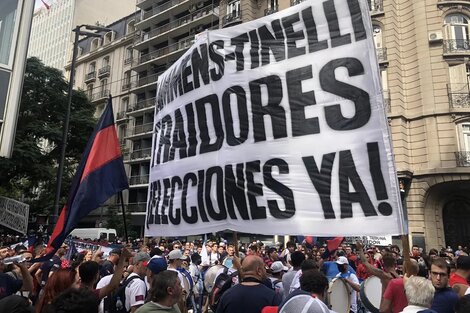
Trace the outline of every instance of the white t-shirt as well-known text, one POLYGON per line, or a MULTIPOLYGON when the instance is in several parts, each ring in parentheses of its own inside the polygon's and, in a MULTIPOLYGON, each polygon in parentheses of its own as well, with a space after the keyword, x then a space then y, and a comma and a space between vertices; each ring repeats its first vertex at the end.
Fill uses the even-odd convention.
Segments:
MULTIPOLYGON (((112 275, 103 276, 105 277, 101 278, 97 284, 96 289, 100 289, 103 288, 109 284, 111 280, 113 275, 111 274, 112 275)), ((103 313, 104 311, 104 300, 108 297, 104 297, 100 302, 99 307, 99 313, 103 313)))
POLYGON ((278 294, 284 299, 284 291, 283 284, 282 280, 274 277, 269 277, 270 280, 273 285, 275 293, 278 294))
MULTIPOLYGON (((130 310, 132 306, 143 305, 145 301, 147 289, 146 284, 143 279, 137 278, 129 282, 125 289, 125 306, 127 311, 131 311, 130 310)), ((135 273, 131 273, 127 278, 128 279, 135 276, 139 276, 135 273)))
POLYGON ((300 288, 300 278, 302 274, 302 270, 298 270, 295 274, 292 280, 292 282, 289 289, 289 294, 295 290, 300 288))
MULTIPOLYGON (((350 290, 350 295, 351 305, 350 310, 353 312, 357 312, 358 308, 357 307, 357 292, 354 290, 348 285, 348 286, 350 290)), ((346 276, 346 278, 357 284, 359 284, 359 281, 356 275, 353 273, 348 272, 348 273, 346 276)), ((336 278, 342 277, 340 272, 336 276, 336 278)))

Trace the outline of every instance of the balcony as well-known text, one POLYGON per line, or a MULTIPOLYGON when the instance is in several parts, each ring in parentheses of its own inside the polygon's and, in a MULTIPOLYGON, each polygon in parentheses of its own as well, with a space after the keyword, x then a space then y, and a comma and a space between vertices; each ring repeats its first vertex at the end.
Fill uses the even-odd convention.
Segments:
MULTIPOLYGON (((213 13, 218 17, 218 6, 209 5, 199 10, 192 13, 186 15, 178 19, 166 24, 159 27, 155 28, 148 32, 141 34, 141 37, 135 41, 135 46, 145 41, 156 38, 163 34, 167 33, 168 36, 175 37, 182 35, 188 32, 188 28, 183 26, 187 25, 196 21, 200 24, 206 24, 212 21, 206 18, 206 21, 202 20, 206 17, 210 17, 213 13), (170 36, 170 32, 172 33, 170 36)), ((166 40, 167 36, 162 39, 166 40)))
POLYGON ((116 117, 116 121, 126 119, 126 113, 125 111, 121 111, 117 113, 116 117))
POLYGON ((149 182, 149 175, 142 175, 138 176, 131 176, 129 179, 129 185, 131 186, 148 184, 149 182))
POLYGON ((462 83, 464 84, 453 84, 447 85, 449 104, 450 108, 453 109, 470 108, 470 88, 469 84, 468 84, 462 83))
POLYGON ((456 160, 456 163, 458 167, 470 167, 470 151, 456 151, 458 152, 454 152, 456 160))
POLYGON ((130 81, 124 80, 123 84, 122 85, 122 91, 126 91, 130 89, 132 84, 131 83, 130 81))
MULTIPOLYGON (((137 21, 139 29, 144 29, 152 25, 158 24, 164 19, 168 16, 180 16, 182 12, 188 10, 192 12, 204 6, 203 0, 197 3, 190 4, 193 0, 171 0, 165 2, 158 5, 156 3, 152 4, 155 5, 149 10, 143 11, 138 17, 137 21), (181 5, 184 3, 186 5, 181 5)), ((146 5, 146 10, 148 7, 146 5)))
POLYGON ((152 75, 144 76, 139 78, 131 84, 131 88, 134 92, 135 90, 148 85, 154 84, 157 82, 158 78, 161 73, 157 73, 152 75))
POLYGON ((146 124, 138 125, 128 130, 128 137, 143 135, 143 134, 150 133, 153 131, 153 123, 148 123, 146 124))
POLYGON ((383 0, 368 0, 369 9, 372 16, 373 15, 381 14, 384 12, 383 9, 383 0))
POLYGON ((133 161, 145 159, 149 159, 151 156, 151 148, 145 148, 147 149, 136 150, 130 153, 128 160, 131 161, 133 161))
MULTIPOLYGON (((164 48, 153 51, 147 54, 143 55, 137 60, 136 65, 136 66, 141 65, 152 60, 156 60, 157 59, 165 56, 169 54, 177 51, 184 50, 191 46, 194 41, 194 36, 189 36, 183 39, 182 39, 176 43, 168 46, 164 48)), ((133 70, 137 70, 135 66, 133 70)))
POLYGON ((96 79, 96 71, 92 71, 92 72, 87 73, 85 77, 85 83, 89 83, 95 81, 96 79))
POLYGON ((128 112, 132 112, 148 108, 154 107, 155 103, 155 97, 154 97, 152 98, 151 98, 139 101, 129 105, 127 111, 128 112))
POLYGON ((107 77, 110 75, 111 66, 110 65, 106 65, 108 66, 105 66, 99 69, 98 73, 98 77, 100 78, 107 77))
POLYGON ((136 203, 128 203, 127 208, 128 212, 146 212, 147 203, 145 202, 138 202, 136 203))
POLYGON ((379 64, 380 63, 386 63, 388 62, 387 55, 387 49, 385 48, 376 48, 376 52, 379 64))
POLYGON ((292 6, 296 5, 305 1, 306 0, 291 0, 291 6, 292 6))
POLYGON ((134 57, 129 57, 124 60, 124 65, 127 65, 132 64, 133 58, 134 57))
POLYGON ((470 53, 470 42, 469 40, 459 39, 450 39, 448 40, 444 40, 443 43, 444 54, 466 54, 470 53))
POLYGON ((242 22, 242 16, 241 11, 233 11, 233 12, 224 16, 222 20, 222 26, 225 27, 229 27, 227 26, 238 24, 242 22))
POLYGON ((92 103, 93 102, 99 101, 105 99, 109 96, 110 92, 108 89, 104 89, 106 90, 102 90, 96 93, 92 94, 91 99, 92 103))
POLYGON ((278 12, 278 5, 275 6, 274 6, 271 8, 265 9, 264 14, 265 16, 278 12))

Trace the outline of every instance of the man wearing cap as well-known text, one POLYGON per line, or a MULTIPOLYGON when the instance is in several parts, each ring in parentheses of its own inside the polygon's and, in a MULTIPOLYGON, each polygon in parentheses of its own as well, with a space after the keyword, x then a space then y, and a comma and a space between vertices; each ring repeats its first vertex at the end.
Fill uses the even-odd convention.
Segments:
POLYGON ((273 288, 277 294, 280 294, 283 298, 284 294, 284 291, 282 279, 283 274, 289 269, 285 266, 283 264, 281 261, 275 261, 270 266, 272 277, 268 277, 272 281, 273 288))
POLYGON ((134 268, 133 272, 128 276, 127 280, 131 280, 127 285, 125 289, 125 306, 127 311, 133 313, 141 306, 144 304, 146 296, 147 290, 146 284, 143 280, 146 274, 147 270, 147 263, 150 259, 150 255, 145 252, 138 252, 133 258, 133 262, 134 268))
MULTIPOLYGON (((184 275, 177 269, 180 269, 182 265, 183 262, 186 258, 179 249, 173 249, 168 255, 168 266, 167 270, 173 271, 177 271, 179 281, 181 285, 183 291, 183 295, 182 299, 185 300, 188 294, 188 292, 185 288, 184 282, 185 280, 184 275)), ((183 302, 178 303, 179 306, 181 311, 184 311, 186 305, 183 300, 183 302)))
POLYGON ((146 274, 147 280, 147 286, 149 290, 152 284, 152 280, 156 275, 165 270, 167 270, 167 263, 165 258, 161 256, 155 256, 149 260, 147 264, 147 276, 146 274))
POLYGON ((337 274, 336 277, 342 279, 351 287, 350 294, 350 312, 356 313, 358 309, 357 302, 357 294, 360 290, 360 286, 359 281, 356 275, 349 270, 349 262, 347 258, 341 255, 336 261, 337 266, 340 273, 337 274))
POLYGON ((114 273, 114 267, 118 264, 119 258, 121 254, 121 249, 117 248, 111 250, 107 259, 101 264, 100 269, 100 276, 103 277, 110 275, 114 273))

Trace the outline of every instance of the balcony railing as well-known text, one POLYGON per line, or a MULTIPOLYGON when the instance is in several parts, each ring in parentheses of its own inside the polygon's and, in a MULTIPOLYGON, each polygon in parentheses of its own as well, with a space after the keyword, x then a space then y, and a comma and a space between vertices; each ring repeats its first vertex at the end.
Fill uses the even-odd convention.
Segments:
POLYGON ((109 76, 110 74, 111 67, 112 66, 109 65, 105 66, 99 69, 98 73, 98 77, 102 77, 109 76))
POLYGON ((155 97, 154 97, 152 98, 151 98, 136 102, 128 106, 127 112, 130 112, 140 110, 145 108, 152 107, 155 105, 155 97))
POLYGON ((265 16, 278 12, 278 5, 276 5, 271 8, 265 9, 264 14, 265 16))
POLYGON ((138 78, 138 80, 134 82, 133 86, 131 87, 136 88, 141 87, 155 82, 157 81, 159 76, 162 73, 157 73, 155 74, 154 74, 138 78))
POLYGON ((98 92, 93 94, 91 98, 91 101, 97 101, 108 97, 110 93, 110 92, 107 88, 106 90, 102 90, 98 92))
POLYGON ((85 77, 85 83, 87 83, 95 80, 96 78, 96 71, 92 71, 92 72, 87 73, 85 77))
POLYGON ((127 208, 129 212, 146 212, 147 203, 145 202, 138 202, 136 203, 128 203, 127 208))
POLYGON ((137 150, 130 153, 130 160, 135 160, 139 159, 150 158, 151 154, 151 148, 147 148, 145 149, 137 150))
POLYGON ((139 176, 131 176, 129 179, 129 184, 131 185, 135 185, 148 184, 149 182, 149 175, 141 175, 139 176))
POLYGON ((225 26, 232 23, 242 21, 242 16, 241 11, 235 11, 233 12, 228 14, 223 17, 222 22, 222 26, 225 26))
POLYGON ((458 167, 470 167, 470 151, 459 151, 455 152, 456 163, 458 167))
POLYGON ((124 60, 124 65, 127 65, 132 63, 133 59, 133 57, 129 57, 124 60))
POLYGON ((447 86, 448 93, 449 103, 450 108, 470 108, 470 85, 468 84, 452 84, 447 86))
POLYGON ((131 82, 129 81, 124 81, 122 85, 122 91, 125 91, 130 89, 131 87, 131 82))
POLYGON ((379 12, 383 12, 383 0, 368 0, 369 8, 370 12, 375 13, 379 12))
POLYGON ((119 111, 121 112, 117 112, 116 120, 118 120, 126 118, 126 112, 124 111, 119 111))
POLYGON ((166 55, 173 52, 184 49, 188 48, 194 41, 194 36, 189 36, 183 39, 182 39, 176 43, 163 48, 141 56, 137 62, 137 65, 144 63, 149 61, 166 55))
POLYGON ((148 123, 146 124, 138 125, 130 129, 129 130, 129 136, 132 136, 142 134, 149 132, 151 132, 153 129, 153 123, 148 123))
POLYGON ((218 6, 211 5, 201 9, 197 11, 184 16, 176 20, 164 25, 154 29, 147 33, 143 33, 139 39, 137 39, 136 44, 164 33, 171 30, 179 27, 189 23, 195 20, 210 14, 213 12, 218 14, 218 6))
POLYGON ((459 39, 451 39, 447 40, 444 40, 444 46, 443 44, 444 53, 469 53, 470 51, 470 42, 469 40, 459 39))
POLYGON ((377 57, 379 62, 386 62, 387 60, 387 49, 385 48, 376 48, 377 57))

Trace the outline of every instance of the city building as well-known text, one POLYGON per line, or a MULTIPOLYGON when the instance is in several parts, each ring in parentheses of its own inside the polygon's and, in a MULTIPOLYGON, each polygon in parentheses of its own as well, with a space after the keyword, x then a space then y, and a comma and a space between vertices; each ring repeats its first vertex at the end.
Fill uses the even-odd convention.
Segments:
POLYGON ((73 40, 73 35, 72 30, 75 26, 85 24, 96 25, 104 25, 109 24, 114 21, 135 11, 135 0, 102 0, 98 1, 88 0, 56 0, 52 1, 44 1, 49 4, 47 8, 44 4, 34 14, 28 53, 28 57, 35 56, 42 60, 45 65, 53 67, 62 70, 71 56, 73 40))
MULTIPOLYGON (((470 67, 469 63, 470 51, 470 1, 438 0, 415 1, 399 0, 368 0, 386 107, 392 135, 396 164, 405 207, 408 213, 410 236, 413 242, 425 248, 468 243, 470 239, 470 198, 466 191, 470 186, 470 67)), ((177 59, 191 42, 195 33, 211 27, 228 27, 270 14, 301 2, 303 0, 223 0, 219 2, 186 0, 137 0, 137 6, 141 11, 135 25, 140 34, 133 45, 139 56, 132 64, 132 69, 136 74, 135 79, 131 84, 131 91, 135 98, 127 107, 128 123, 126 137, 130 142, 130 152, 134 157, 127 158, 130 168, 130 188, 127 201, 131 204, 144 207, 147 196, 150 151, 153 120, 153 103, 158 75, 177 59)))
POLYGON ((13 150, 18 115, 20 104, 22 87, 26 61, 26 56, 34 6, 33 1, 19 0, 2 0, 0 4, 0 107, 0 157, 11 157, 13 150))

